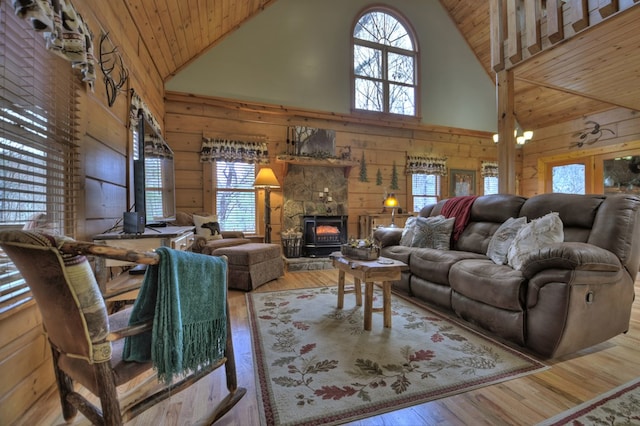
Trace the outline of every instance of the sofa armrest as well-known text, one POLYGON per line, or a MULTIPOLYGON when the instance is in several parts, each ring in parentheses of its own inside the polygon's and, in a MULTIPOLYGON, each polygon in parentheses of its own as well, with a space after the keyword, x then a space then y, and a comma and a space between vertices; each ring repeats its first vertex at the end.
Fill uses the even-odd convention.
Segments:
POLYGON ((532 252, 524 261, 521 270, 524 276, 529 279, 542 270, 551 269, 582 270, 608 272, 614 272, 620 270, 622 267, 620 259, 611 252, 602 248, 588 243, 572 242, 565 242, 561 243, 555 243, 536 251, 532 252))
POLYGON ((380 248, 382 248, 395 245, 399 245, 400 240, 402 235, 403 228, 378 228, 374 230, 374 239, 378 244, 380 248))
POLYGON ((206 238, 202 236, 194 235, 194 240, 192 245, 190 249, 193 252, 198 253, 202 253, 203 248, 206 246, 207 240, 206 238))

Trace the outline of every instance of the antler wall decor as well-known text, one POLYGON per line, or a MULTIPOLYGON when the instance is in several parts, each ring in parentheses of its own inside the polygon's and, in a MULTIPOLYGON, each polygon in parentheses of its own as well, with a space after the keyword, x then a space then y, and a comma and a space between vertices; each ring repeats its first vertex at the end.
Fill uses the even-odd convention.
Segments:
POLYGON ((122 56, 115 45, 111 41, 107 33, 102 33, 100 43, 99 61, 103 74, 109 108, 114 105, 117 96, 128 79, 129 72, 124 63, 122 56), (113 77, 117 73, 117 82, 113 77))
POLYGON ((591 145, 597 142, 603 136, 604 132, 610 132, 613 136, 615 133, 613 130, 601 127, 600 124, 594 121, 588 121, 584 124, 591 125, 593 127, 588 127, 584 131, 576 133, 573 137, 578 137, 579 140, 570 144, 569 148, 575 147, 580 148, 586 145, 591 145))

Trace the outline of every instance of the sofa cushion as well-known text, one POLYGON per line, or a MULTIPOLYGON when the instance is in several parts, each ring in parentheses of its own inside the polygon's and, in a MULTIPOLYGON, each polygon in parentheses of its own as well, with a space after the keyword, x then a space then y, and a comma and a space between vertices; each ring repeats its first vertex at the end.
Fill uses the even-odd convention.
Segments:
POLYGON ((550 244, 554 243, 563 242, 564 238, 563 225, 557 212, 552 212, 538 219, 533 220, 519 230, 510 247, 508 253, 508 262, 514 269, 519 270, 530 253, 534 252, 550 244))
POLYGON ((472 300, 478 301, 491 306, 512 311, 524 311, 526 290, 526 280, 521 272, 513 269, 506 265, 498 265, 489 259, 483 259, 470 259, 462 260, 451 266, 449 279, 452 290, 472 300))
POLYGON ((451 234, 454 226, 455 218, 446 218, 439 214, 438 216, 426 218, 418 217, 415 222, 413 230, 414 234, 411 244, 412 247, 429 248, 443 250, 449 250, 450 246, 451 234))
POLYGON ((487 259, 485 255, 468 252, 449 250, 442 250, 427 248, 410 248, 411 252, 409 262, 404 262, 409 265, 411 273, 424 278, 434 283, 445 285, 449 285, 449 273, 452 265, 464 259, 487 259))
POLYGON ((194 225, 195 225, 196 235, 204 237, 208 239, 221 239, 220 228, 217 215, 203 216, 195 215, 194 213, 193 217, 194 225))
POLYGON ((508 251, 517 233, 522 227, 526 225, 527 221, 526 217, 512 218, 514 217, 508 219, 498 228, 490 240, 487 252, 487 256, 495 263, 499 265, 503 265, 507 263, 507 257, 508 251))
POLYGON ((399 244, 399 245, 404 246, 411 246, 412 241, 415 234, 415 229, 414 229, 417 218, 412 216, 406 220, 405 224, 399 244))

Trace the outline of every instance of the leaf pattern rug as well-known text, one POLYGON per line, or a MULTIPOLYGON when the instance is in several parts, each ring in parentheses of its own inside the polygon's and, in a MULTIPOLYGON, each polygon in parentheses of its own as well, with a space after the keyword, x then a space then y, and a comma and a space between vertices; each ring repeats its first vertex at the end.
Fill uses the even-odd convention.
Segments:
MULTIPOLYGON (((453 395, 547 369, 544 364, 488 338, 436 312, 415 304, 396 294, 392 294, 392 328, 383 329, 382 314, 374 313, 372 331, 363 331, 363 307, 355 307, 355 296, 345 295, 345 309, 337 310, 337 286, 263 293, 253 292, 246 295, 250 321, 257 380, 258 397, 263 425, 325 425, 342 423, 453 395)), ((374 307, 382 304, 381 290, 376 287, 374 307)))
POLYGON ((549 426, 572 425, 576 426, 587 425, 620 425, 618 426, 640 425, 640 378, 637 378, 606 393, 551 418, 546 421, 539 424, 539 426, 549 426))

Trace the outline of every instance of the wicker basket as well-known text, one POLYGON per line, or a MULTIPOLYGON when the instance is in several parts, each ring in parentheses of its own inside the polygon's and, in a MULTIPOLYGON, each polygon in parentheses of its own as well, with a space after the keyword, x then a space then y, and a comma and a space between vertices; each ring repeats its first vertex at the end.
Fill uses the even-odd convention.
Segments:
POLYGON ((350 246, 345 244, 341 246, 341 254, 349 258, 357 260, 375 260, 379 258, 380 252, 378 247, 359 248, 350 246))

